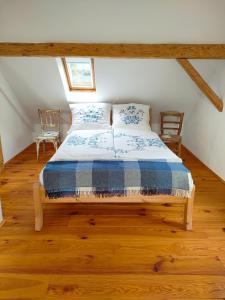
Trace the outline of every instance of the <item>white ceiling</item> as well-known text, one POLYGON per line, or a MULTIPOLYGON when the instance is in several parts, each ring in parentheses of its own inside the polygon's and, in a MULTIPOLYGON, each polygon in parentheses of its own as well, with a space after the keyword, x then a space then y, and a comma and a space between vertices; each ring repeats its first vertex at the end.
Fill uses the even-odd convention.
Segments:
POLYGON ((225 43, 225 0, 104 0, 21 0, 17 1, 13 0, 0 0, 0 41, 30 42, 65 41, 88 42, 123 42, 164 43, 168 42, 173 43, 225 43))

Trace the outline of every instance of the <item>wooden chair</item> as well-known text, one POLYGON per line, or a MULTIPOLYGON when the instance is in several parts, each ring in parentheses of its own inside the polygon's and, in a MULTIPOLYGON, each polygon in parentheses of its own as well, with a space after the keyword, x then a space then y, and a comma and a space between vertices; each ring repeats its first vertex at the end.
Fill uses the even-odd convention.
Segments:
POLYGON ((162 112, 160 113, 161 119, 161 132, 160 136, 164 143, 168 145, 168 146, 173 145, 175 146, 175 153, 179 156, 181 156, 181 144, 182 140, 181 133, 183 122, 184 113, 182 113, 174 111, 165 111, 167 112, 162 112))
POLYGON ((37 161, 39 158, 39 152, 40 144, 43 143, 43 147, 45 151, 45 143, 49 142, 53 144, 56 151, 60 142, 60 110, 56 110, 50 109, 44 110, 38 109, 38 112, 40 121, 41 129, 41 133, 37 136, 35 140, 36 144, 37 156, 37 161))

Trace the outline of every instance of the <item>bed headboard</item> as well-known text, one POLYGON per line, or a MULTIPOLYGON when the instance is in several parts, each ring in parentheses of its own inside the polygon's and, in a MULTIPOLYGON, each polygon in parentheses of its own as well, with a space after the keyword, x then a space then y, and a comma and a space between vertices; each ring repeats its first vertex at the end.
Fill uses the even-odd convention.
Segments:
MULTIPOLYGON (((151 128, 152 126, 152 109, 150 106, 149 113, 149 122, 151 128)), ((72 124, 72 113, 70 110, 69 115, 69 126, 73 125, 72 124)), ((110 124, 112 125, 113 120, 112 115, 112 111, 111 109, 110 120, 110 124)))

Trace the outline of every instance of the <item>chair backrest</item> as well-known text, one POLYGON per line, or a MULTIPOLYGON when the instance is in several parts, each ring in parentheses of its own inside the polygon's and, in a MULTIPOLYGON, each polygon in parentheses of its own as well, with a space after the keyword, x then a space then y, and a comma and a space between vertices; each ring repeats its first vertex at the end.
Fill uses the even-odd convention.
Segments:
POLYGON ((173 111, 165 111, 167 112, 162 112, 160 113, 161 119, 161 133, 162 135, 165 134, 180 135, 182 128, 183 123, 184 113, 173 111))
POLYGON ((48 109, 38 109, 39 118, 40 120, 41 130, 44 131, 54 131, 59 132, 60 130, 60 110, 48 109))

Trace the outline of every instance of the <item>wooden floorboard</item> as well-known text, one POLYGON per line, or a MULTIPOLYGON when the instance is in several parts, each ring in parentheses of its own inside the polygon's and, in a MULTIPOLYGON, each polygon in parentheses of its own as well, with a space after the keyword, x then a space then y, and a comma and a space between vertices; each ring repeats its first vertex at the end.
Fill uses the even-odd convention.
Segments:
POLYGON ((80 204, 44 205, 44 229, 40 232, 34 232, 34 215, 32 197, 32 187, 45 163, 52 156, 52 150, 49 146, 45 155, 41 154, 39 163, 36 161, 35 148, 33 144, 7 164, 0 180, 0 192, 4 211, 5 223, 0 229, 0 299, 9 300, 37 299, 94 300, 118 300, 181 299, 225 299, 225 185, 209 170, 189 152, 183 148, 183 157, 185 164, 192 172, 196 186, 196 196, 194 208, 193 232, 184 231, 182 226, 183 210, 181 205, 124 204, 120 205, 102 204, 80 204))

